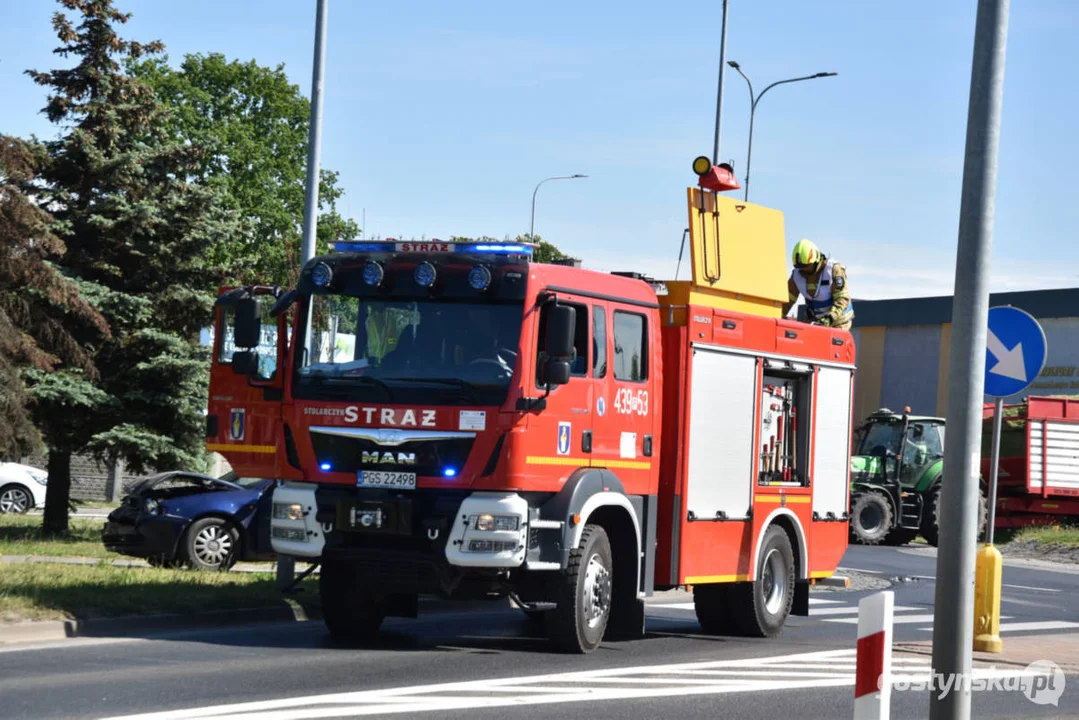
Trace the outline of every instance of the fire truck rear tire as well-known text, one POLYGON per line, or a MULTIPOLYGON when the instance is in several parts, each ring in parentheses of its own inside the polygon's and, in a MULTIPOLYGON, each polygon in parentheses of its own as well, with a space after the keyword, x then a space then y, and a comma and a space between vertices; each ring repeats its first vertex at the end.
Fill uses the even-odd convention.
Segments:
POLYGON ((548 637, 555 647, 564 652, 585 654, 594 651, 602 642, 610 616, 612 593, 613 566, 610 542, 606 531, 598 525, 586 525, 582 533, 578 548, 570 552, 568 563, 555 582, 555 600, 558 606, 545 616, 545 629, 548 637))
POLYGON ((731 585, 724 583, 719 584, 693 585, 693 591, 694 607, 697 618, 702 630, 707 634, 723 635, 731 633, 732 627, 729 606, 729 593, 731 585))
POLYGON ((737 583, 728 589, 728 606, 735 632, 740 635, 752 637, 774 637, 779 635, 791 611, 794 596, 796 577, 793 551, 789 537, 782 527, 771 525, 766 532, 757 559, 756 581, 749 583, 737 583))
POLYGON ((368 641, 376 635, 386 615, 384 599, 365 587, 359 574, 351 563, 345 560, 324 558, 321 564, 319 578, 319 589, 324 623, 332 635, 368 641))

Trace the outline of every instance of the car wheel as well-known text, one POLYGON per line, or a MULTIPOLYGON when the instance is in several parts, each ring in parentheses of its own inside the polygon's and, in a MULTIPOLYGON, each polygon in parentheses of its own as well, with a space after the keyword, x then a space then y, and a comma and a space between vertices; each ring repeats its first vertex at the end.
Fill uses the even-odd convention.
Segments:
POLYGON ((220 518, 211 517, 198 520, 189 527, 185 536, 185 546, 186 560, 191 567, 202 570, 227 570, 235 563, 239 547, 239 533, 234 525, 220 518))
POLYGON ((25 488, 19 485, 11 484, 0 489, 0 514, 25 514, 33 505, 33 499, 29 491, 25 488))

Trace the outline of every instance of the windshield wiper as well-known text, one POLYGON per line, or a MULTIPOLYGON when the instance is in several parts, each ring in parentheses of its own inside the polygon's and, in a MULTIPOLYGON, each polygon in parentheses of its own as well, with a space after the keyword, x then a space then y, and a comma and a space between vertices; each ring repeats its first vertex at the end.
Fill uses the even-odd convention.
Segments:
POLYGON ((479 386, 471 382, 456 378, 398 378, 388 378, 391 382, 410 383, 428 383, 441 384, 456 387, 467 391, 473 400, 478 403, 479 401, 478 394, 479 386))
POLYGON ((352 385, 358 382, 364 382, 377 386, 384 391, 389 399, 393 401, 393 392, 391 387, 387 383, 380 379, 375 377, 364 375, 345 376, 333 375, 325 371, 315 371, 303 378, 309 380, 315 378, 321 381, 325 381, 328 385, 343 386, 347 386, 352 385))

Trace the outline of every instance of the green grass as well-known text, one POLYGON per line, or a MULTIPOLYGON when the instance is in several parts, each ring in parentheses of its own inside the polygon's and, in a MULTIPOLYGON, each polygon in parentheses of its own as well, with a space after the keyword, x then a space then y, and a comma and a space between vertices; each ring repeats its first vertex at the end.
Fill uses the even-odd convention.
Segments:
POLYGON ((25 555, 76 556, 119 559, 119 555, 107 551, 101 541, 101 529, 104 521, 72 518, 69 523, 69 535, 61 538, 45 538, 41 532, 42 520, 41 516, 13 515, 0 515, 0 555, 25 555))
POLYGON ((1055 526, 1032 527, 1026 528, 1017 533, 1014 538, 1015 542, 1033 541, 1039 544, 1052 545, 1079 546, 1079 526, 1065 526, 1053 525, 1055 526))
MULTIPOLYGON (((0 573, 0 622, 77 618, 113 617, 165 613, 189 613, 286 605, 271 573, 207 572, 153 568, 121 568, 108 565, 28 564, 7 564, 0 573)), ((306 601, 317 597, 317 581, 306 580, 301 598, 306 601)))

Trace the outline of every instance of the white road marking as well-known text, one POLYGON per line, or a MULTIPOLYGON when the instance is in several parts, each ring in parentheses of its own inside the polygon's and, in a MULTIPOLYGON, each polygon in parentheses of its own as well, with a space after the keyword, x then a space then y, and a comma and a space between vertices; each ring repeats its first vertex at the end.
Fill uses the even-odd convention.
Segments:
MULTIPOLYGON (((849 615, 858 613, 858 606, 844 606, 842 607, 834 607, 820 608, 815 610, 811 610, 809 617, 815 617, 833 615, 849 615)), ((921 608, 907 606, 896 606, 893 611, 898 612, 918 610, 921 608)))
MULTIPOLYGON (((1002 622, 999 629, 1001 633, 1008 632, 1025 632, 1043 630, 1055 630, 1074 629, 1079 628, 1079 623, 1075 622, 1061 621, 1032 621, 1030 622, 1022 622, 1008 623, 1002 622)), ((920 628, 925 631, 931 631, 931 628, 920 628)), ((1002 616, 1002 620, 1007 618, 1002 616)))
MULTIPOLYGON (((934 614, 919 614, 917 615, 902 615, 893 617, 893 624, 910 624, 927 622, 932 623, 934 619, 934 614)), ((823 622, 853 624, 857 624, 858 620, 855 616, 854 618, 828 618, 821 621, 823 622)))
POLYGON ((1002 583, 1003 588, 1004 587, 1019 589, 1030 590, 1041 592, 1058 593, 1062 591, 1059 589, 1053 589, 1036 587, 1028 586, 1017 585, 1002 583))
MULTIPOLYGON (((127 716, 111 720, 252 720, 302 720, 334 717, 384 715, 457 710, 666 697, 854 686, 856 649, 843 649, 781 656, 616 668, 521 677, 501 678, 320 695, 192 708, 127 716), (822 671, 806 671, 810 668, 824 667, 822 671)), ((893 657, 896 674, 904 679, 929 677, 931 669, 928 657, 897 654, 893 657)), ((1010 677, 1027 673, 1025 667, 998 671, 976 668, 974 677, 1010 677)))
MULTIPOLYGON (((687 610, 695 610, 694 602, 668 603, 658 603, 650 603, 646 604, 646 609, 664 609, 687 610)), ((809 606, 820 605, 842 604, 842 601, 836 600, 828 600, 816 598, 809 598, 809 606)))

